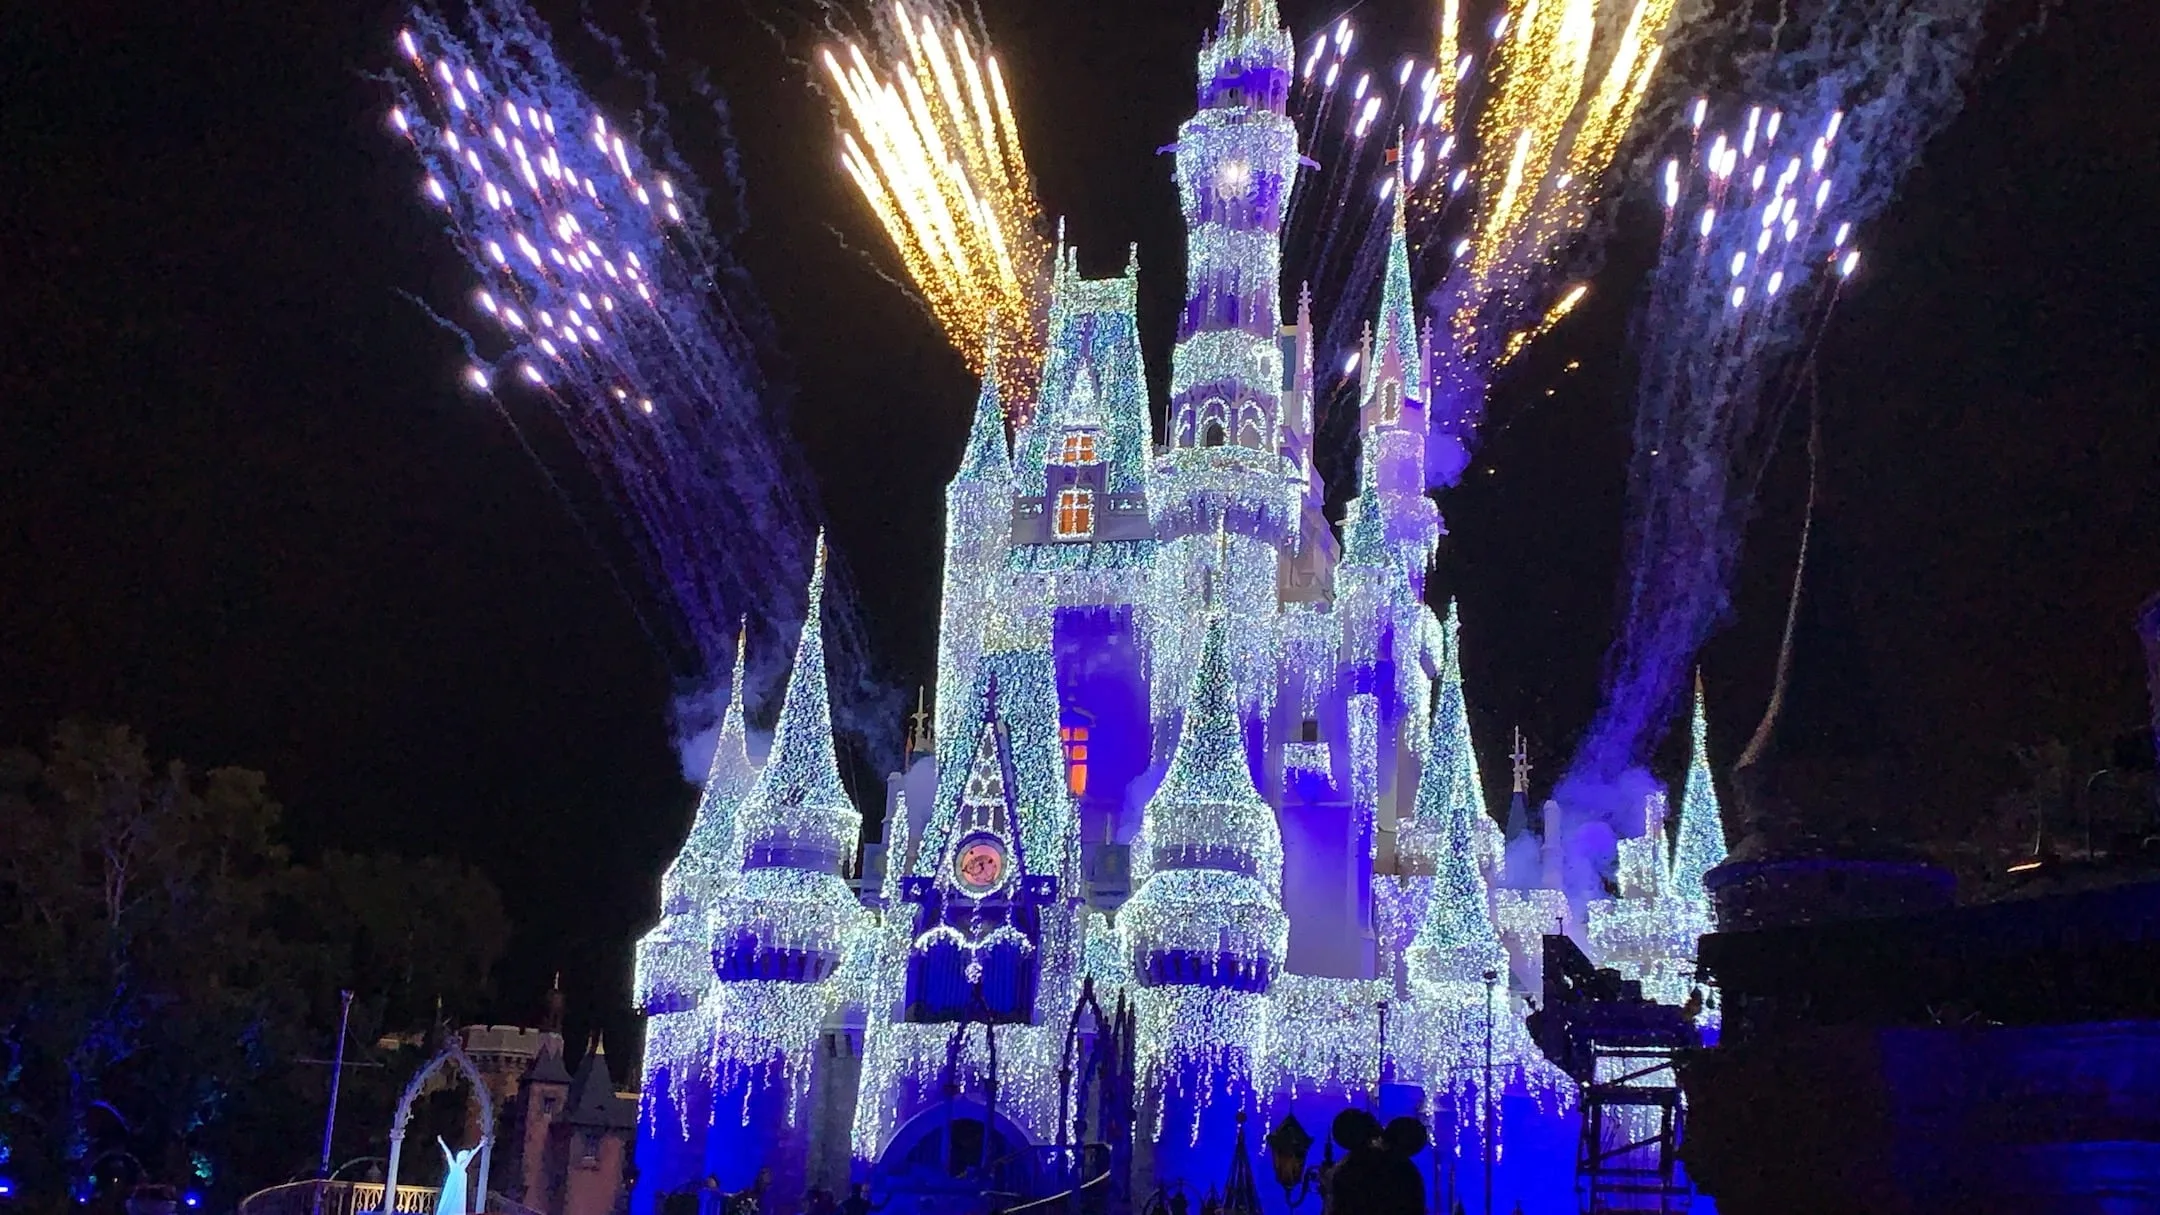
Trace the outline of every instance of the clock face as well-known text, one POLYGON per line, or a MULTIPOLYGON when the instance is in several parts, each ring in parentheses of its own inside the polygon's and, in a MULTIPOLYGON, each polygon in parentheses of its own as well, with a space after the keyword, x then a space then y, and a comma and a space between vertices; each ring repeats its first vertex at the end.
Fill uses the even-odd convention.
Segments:
POLYGON ((963 845, 956 854, 954 862, 954 880, 967 894, 981 896, 997 888, 1006 874, 1008 859, 1003 845, 995 839, 978 838, 963 845))

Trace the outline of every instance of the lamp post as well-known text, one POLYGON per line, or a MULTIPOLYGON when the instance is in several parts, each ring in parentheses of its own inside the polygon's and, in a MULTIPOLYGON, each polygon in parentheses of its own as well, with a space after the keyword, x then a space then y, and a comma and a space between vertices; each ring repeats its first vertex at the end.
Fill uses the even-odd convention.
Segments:
POLYGON ((313 1215, 321 1215, 324 1192, 331 1174, 331 1161, 335 1123, 339 1101, 349 1022, 349 1014, 354 992, 341 989, 340 1029, 333 1067, 322 1142, 320 1164, 313 1205, 313 1215))
MULTIPOLYGON (((1309 1196, 1320 1180, 1321 1170, 1318 1166, 1309 1168, 1304 1164, 1314 1140, 1294 1116, 1291 1112, 1263 1141, 1269 1152, 1274 1177, 1282 1187, 1287 1205, 1294 1210, 1309 1196)), ((1327 1154, 1332 1159, 1332 1147, 1327 1154)))
POLYGON ((1498 975, 1496 969, 1487 969, 1483 976, 1486 990, 1483 1082, 1480 1097, 1483 1107, 1483 1204, 1485 1215, 1491 1215, 1493 1208, 1493 1182, 1496 1143, 1494 1120, 1497 1106, 1493 1095, 1494 1057, 1494 995, 1498 975))

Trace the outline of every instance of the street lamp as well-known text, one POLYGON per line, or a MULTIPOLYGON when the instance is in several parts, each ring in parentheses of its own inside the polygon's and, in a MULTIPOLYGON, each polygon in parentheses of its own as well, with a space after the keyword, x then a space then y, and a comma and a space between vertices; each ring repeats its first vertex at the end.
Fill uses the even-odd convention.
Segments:
MULTIPOLYGON (((1311 1194, 1321 1175, 1320 1167, 1308 1168, 1305 1162, 1314 1140, 1291 1112, 1263 1141, 1269 1152, 1273 1174, 1283 1190, 1286 1202, 1294 1210, 1311 1194)), ((1327 1150, 1327 1159, 1332 1160, 1332 1146, 1327 1150)))

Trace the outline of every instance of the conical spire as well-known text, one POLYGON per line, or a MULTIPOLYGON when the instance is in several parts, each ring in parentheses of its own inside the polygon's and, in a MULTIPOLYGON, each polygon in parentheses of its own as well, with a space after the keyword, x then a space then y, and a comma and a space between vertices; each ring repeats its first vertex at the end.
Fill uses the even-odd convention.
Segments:
POLYGON ((826 541, 819 532, 805 618, 768 759, 747 802, 742 817, 745 836, 779 825, 791 835, 796 824, 808 817, 829 815, 854 820, 859 831, 859 815, 840 778, 834 746, 821 620, 826 564, 826 541), (782 822, 753 821, 778 817, 782 822))
POLYGON ((1478 816, 1484 814, 1462 706, 1461 679, 1454 642, 1455 611, 1451 603, 1443 646, 1443 669, 1429 723, 1429 737, 1418 786, 1417 815, 1421 821, 1441 823, 1432 890, 1409 951, 1412 979, 1427 982, 1452 981, 1479 982, 1485 970, 1505 968, 1505 957, 1491 914, 1487 882, 1478 858, 1478 816))
POLYGON ((1707 727, 1702 682, 1698 671, 1695 687, 1691 728, 1692 754, 1682 802, 1672 868, 1674 889, 1682 899, 1708 901, 1704 876, 1727 858, 1727 844, 1719 806, 1707 755, 1707 727))
POLYGON ((1253 782, 1245 751, 1234 678, 1228 656, 1227 627, 1223 614, 1211 612, 1177 747, 1156 800, 1198 805, 1265 805, 1253 782))
POLYGON ((1423 392, 1424 376, 1407 247, 1406 224, 1406 186, 1399 152, 1394 163, 1393 211, 1375 343, 1370 355, 1370 383, 1393 354, 1403 393, 1412 397, 1423 392))
POLYGON ((985 339, 984 369, 979 396, 963 456, 952 484, 982 484, 1009 488, 1012 481, 1012 464, 1008 449, 1004 415, 995 373, 997 362, 995 329, 985 339))
POLYGON ((716 742, 714 755, 691 829, 664 886, 664 909, 679 898, 703 904, 715 895, 724 892, 741 870, 742 856, 736 830, 739 805, 755 783, 758 769, 748 755, 744 701, 746 621, 739 631, 729 700, 716 742))
POLYGON ((1222 0, 1218 24, 1218 37, 1240 37, 1255 33, 1269 33, 1282 28, 1275 0, 1222 0))

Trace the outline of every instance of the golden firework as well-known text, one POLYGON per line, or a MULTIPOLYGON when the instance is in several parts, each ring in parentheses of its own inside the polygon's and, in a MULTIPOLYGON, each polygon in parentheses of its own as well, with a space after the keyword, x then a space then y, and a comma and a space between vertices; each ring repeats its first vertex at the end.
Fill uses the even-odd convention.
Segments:
MULTIPOLYGON (((1470 284, 1452 324, 1460 341, 1473 340, 1480 310, 1497 303, 1503 313, 1516 314, 1532 306, 1536 274, 1585 224, 1599 179, 1608 170, 1644 98, 1661 53, 1660 43, 1675 0, 1509 0, 1500 20, 1488 80, 1495 89, 1478 122, 1479 147, 1473 170, 1482 191, 1463 264, 1470 284)), ((1579 289, 1532 329, 1511 335, 1499 356, 1503 363, 1580 300, 1579 289)), ((1455 0, 1443 0, 1442 54, 1453 52, 1455 0)))
POLYGON ((981 373, 986 350, 996 350, 993 370, 1006 409, 1016 422, 1033 396, 1044 350, 1044 322, 1050 254, 1004 80, 995 56, 978 52, 958 23, 944 24, 896 3, 890 11, 889 62, 882 68, 856 43, 823 52, 824 64, 843 101, 841 163, 899 255, 908 277, 951 343, 981 373))

